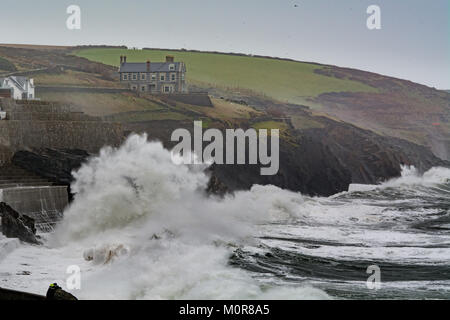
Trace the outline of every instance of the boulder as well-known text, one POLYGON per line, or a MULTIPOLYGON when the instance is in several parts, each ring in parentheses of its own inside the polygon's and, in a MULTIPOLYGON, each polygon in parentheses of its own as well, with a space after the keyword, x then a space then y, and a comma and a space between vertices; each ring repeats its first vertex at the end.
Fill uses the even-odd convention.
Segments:
POLYGON ((51 284, 47 292, 46 297, 47 300, 78 300, 77 298, 68 292, 63 290, 62 288, 57 285, 57 283, 52 283, 54 284, 51 284))
POLYGON ((36 235, 36 231, 34 219, 28 216, 22 215, 17 212, 4 202, 0 202, 0 210, 1 226, 1 230, 4 235, 9 238, 18 238, 22 241, 34 244, 41 244, 36 235))

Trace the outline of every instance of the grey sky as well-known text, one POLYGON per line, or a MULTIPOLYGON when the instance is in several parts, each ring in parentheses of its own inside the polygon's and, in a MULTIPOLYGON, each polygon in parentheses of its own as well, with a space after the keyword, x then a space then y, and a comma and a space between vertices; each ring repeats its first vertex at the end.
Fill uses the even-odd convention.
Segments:
POLYGON ((450 0, 326 0, 228 0, 224 1, 210 0, 130 0, 122 1, 100 0, 47 0, 33 1, 29 0, 13 1, 1 0, 0 21, 0 43, 60 44, 65 45, 90 44, 106 44, 148 47, 181 48, 258 54, 292 58, 304 61, 311 61, 367 70, 410 80, 443 89, 450 89, 450 0), (82 12, 82 29, 69 31, 64 24, 67 18, 66 9, 71 4, 80 5, 82 12), (366 8, 373 3, 381 7, 382 30, 369 31, 366 26, 366 8))

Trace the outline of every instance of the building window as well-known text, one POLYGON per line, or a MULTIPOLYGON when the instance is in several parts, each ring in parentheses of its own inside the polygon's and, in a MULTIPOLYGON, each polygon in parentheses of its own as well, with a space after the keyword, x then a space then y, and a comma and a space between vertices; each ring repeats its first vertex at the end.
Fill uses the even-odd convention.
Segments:
POLYGON ((174 74, 171 74, 171 81, 176 81, 176 74, 172 73, 174 74))
POLYGON ((145 92, 146 86, 144 85, 142 86, 141 87, 141 91, 144 92, 145 92))
POLYGON ((183 72, 181 75, 181 80, 184 81, 185 79, 185 75, 183 72))
POLYGON ((164 92, 167 93, 171 92, 170 91, 170 86, 165 86, 164 88, 164 92))
POLYGON ((146 80, 146 74, 145 73, 141 73, 141 80, 146 80))
POLYGON ((135 73, 133 73, 132 78, 133 80, 137 80, 137 74, 135 73))
POLYGON ((160 74, 160 81, 165 81, 165 74, 160 74))
POLYGON ((174 64, 170 64, 169 66, 169 70, 172 71, 176 70, 175 69, 175 65, 174 64))
POLYGON ((156 81, 156 74, 152 73, 151 75, 151 79, 152 81, 156 81))
POLYGON ((124 73, 123 76, 123 80, 128 80, 128 74, 124 73))

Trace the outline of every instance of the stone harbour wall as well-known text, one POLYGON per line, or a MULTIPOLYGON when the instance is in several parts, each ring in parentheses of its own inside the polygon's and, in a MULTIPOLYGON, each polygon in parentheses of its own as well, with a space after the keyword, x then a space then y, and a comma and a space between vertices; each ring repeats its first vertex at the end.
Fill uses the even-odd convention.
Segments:
POLYGON ((42 101, 16 101, 9 99, 0 99, 0 109, 7 112, 7 119, 0 121, 0 165, 8 162, 16 151, 37 148, 70 149, 81 149, 96 154, 103 146, 118 146, 123 141, 124 135, 122 125, 118 123, 105 121, 97 117, 89 116, 77 110, 74 106, 42 101))

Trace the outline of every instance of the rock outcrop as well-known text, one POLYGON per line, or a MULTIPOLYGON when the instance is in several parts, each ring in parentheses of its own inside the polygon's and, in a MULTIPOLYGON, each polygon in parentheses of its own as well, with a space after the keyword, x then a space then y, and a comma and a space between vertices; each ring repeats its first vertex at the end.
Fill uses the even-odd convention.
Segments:
POLYGON ((44 149, 34 149, 31 151, 19 151, 15 153, 12 159, 12 163, 33 173, 49 180, 58 185, 64 185, 69 187, 69 199, 70 197, 70 185, 73 180, 72 171, 80 168, 83 162, 86 161, 90 154, 83 150, 74 149, 72 150, 59 150, 46 148, 44 149))
POLYGON ((1 231, 4 235, 9 238, 18 238, 22 241, 34 244, 40 244, 40 242, 37 238, 36 234, 36 230, 34 220, 28 216, 22 215, 17 212, 4 202, 0 202, 1 231))
POLYGON ((439 159, 433 154, 429 148, 412 143, 408 141, 396 138, 383 136, 378 135, 370 131, 364 130, 348 124, 337 123, 329 120, 324 129, 316 129, 304 130, 301 134, 308 137, 318 144, 322 143, 326 145, 330 153, 334 155, 339 162, 351 173, 351 183, 368 184, 375 184, 401 175, 401 165, 415 166, 420 172, 424 172, 435 166, 450 166, 449 162, 439 159))
POLYGON ((49 300, 78 300, 77 298, 57 285, 57 283, 52 283, 54 284, 51 284, 46 294, 46 299, 49 300))

